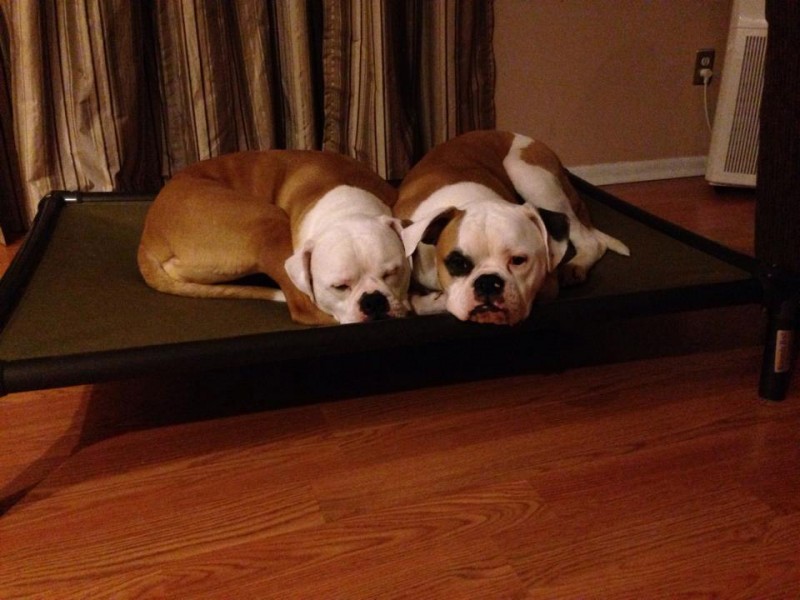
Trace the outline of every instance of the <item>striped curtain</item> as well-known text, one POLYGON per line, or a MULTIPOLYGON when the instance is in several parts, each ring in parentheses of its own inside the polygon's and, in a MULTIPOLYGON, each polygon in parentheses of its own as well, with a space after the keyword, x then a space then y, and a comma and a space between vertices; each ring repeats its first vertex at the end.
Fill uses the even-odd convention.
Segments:
POLYGON ((7 235, 22 231, 29 225, 39 199, 52 189, 154 192, 176 171, 193 162, 237 150, 279 148, 323 148, 355 156, 389 179, 399 179, 429 147, 462 131, 494 126, 492 30, 493 5, 490 0, 136 0, 0 0, 0 230, 7 235))

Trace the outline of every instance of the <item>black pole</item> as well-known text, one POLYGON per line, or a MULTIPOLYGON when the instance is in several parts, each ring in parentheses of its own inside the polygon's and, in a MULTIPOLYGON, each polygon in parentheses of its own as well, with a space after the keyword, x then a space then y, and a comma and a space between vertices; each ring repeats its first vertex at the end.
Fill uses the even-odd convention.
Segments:
POLYGON ((766 15, 769 29, 764 74, 764 86, 761 106, 755 241, 756 256, 763 266, 768 327, 760 389, 762 397, 772 400, 782 400, 786 395, 795 358, 794 349, 800 291, 800 3, 781 0, 766 0, 766 15))

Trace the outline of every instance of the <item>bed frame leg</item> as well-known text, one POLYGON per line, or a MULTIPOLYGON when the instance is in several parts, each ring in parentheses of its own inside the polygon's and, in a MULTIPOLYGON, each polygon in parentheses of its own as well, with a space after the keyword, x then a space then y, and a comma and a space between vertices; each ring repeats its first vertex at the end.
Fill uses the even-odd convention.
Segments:
POLYGON ((780 278, 772 271, 765 279, 765 299, 767 314, 767 330, 759 386, 759 394, 761 398, 772 401, 780 401, 785 398, 789 385, 796 355, 798 320, 800 305, 800 281, 780 278))
POLYGON ((800 152, 797 133, 800 122, 800 104, 797 100, 800 89, 800 3, 777 0, 766 0, 765 15, 770 27, 764 66, 764 81, 759 118, 759 138, 755 227, 755 256, 775 274, 781 275, 765 282, 765 299, 769 317, 769 328, 760 391, 763 397, 778 400, 786 395, 790 372, 793 365, 800 296, 800 172, 797 168, 800 152))

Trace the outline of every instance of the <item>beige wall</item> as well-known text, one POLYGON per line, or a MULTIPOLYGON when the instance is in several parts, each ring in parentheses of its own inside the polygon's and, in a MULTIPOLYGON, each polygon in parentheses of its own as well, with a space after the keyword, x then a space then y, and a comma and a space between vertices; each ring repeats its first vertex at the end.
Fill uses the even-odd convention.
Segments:
POLYGON ((710 110, 713 115, 730 15, 730 0, 495 0, 495 47, 497 70, 496 108, 498 128, 525 133, 549 143, 569 166, 707 155, 710 135, 705 124, 702 86, 692 86, 691 78, 696 50, 712 46, 716 51, 715 79, 709 91, 710 110))

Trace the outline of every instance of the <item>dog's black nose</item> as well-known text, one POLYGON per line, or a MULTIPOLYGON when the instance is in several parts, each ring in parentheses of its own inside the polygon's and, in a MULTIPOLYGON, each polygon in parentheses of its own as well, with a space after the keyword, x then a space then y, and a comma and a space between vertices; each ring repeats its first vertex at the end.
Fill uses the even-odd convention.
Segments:
POLYGON ((377 319, 384 318, 388 315, 389 309, 389 302, 385 295, 378 291, 364 293, 359 299, 359 307, 364 314, 372 319, 377 319))
POLYGON ((488 300, 503 294, 504 282, 502 278, 494 274, 483 274, 476 279, 473 285, 476 297, 481 300, 488 300))

